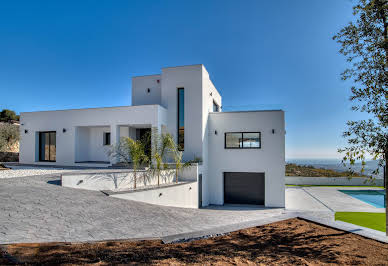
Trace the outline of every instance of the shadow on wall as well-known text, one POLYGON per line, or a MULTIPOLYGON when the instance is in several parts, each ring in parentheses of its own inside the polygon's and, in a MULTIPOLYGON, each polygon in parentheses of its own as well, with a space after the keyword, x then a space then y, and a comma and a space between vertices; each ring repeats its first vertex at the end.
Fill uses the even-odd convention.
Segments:
MULTIPOLYGON (((119 191, 133 189, 134 187, 134 174, 133 170, 128 172, 124 172, 82 173, 66 174, 62 175, 62 186, 69 187, 93 190, 106 190, 119 191)), ((158 184, 158 176, 157 172, 151 171, 137 171, 136 176, 136 188, 143 188, 147 186, 154 186, 158 184)), ((159 184, 167 184, 175 182, 175 170, 168 169, 170 170, 160 170, 159 184)))
MULTIPOLYGON (((149 170, 151 171, 143 171, 140 175, 139 173, 137 181, 140 186, 144 186, 157 185, 157 178, 158 173, 155 171, 149 170)), ((175 174, 175 170, 161 170, 159 176, 160 180, 160 184, 165 184, 172 183, 176 181, 175 174)))

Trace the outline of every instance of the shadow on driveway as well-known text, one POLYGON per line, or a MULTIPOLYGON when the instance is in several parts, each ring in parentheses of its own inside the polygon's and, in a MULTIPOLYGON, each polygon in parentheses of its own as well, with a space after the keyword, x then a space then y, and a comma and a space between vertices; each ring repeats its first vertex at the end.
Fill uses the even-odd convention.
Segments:
POLYGON ((54 185, 61 186, 61 180, 59 179, 57 180, 50 180, 46 182, 49 184, 54 185))

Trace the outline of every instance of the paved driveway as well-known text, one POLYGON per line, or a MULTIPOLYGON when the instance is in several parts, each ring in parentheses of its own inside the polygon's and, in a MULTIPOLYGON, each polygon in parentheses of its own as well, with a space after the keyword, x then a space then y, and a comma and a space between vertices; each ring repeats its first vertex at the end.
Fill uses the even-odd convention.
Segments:
POLYGON ((223 207, 218 207, 202 209, 189 209, 165 207, 108 197, 99 192, 61 187, 55 184, 59 178, 39 176, 41 177, 24 177, 5 179, 0 179, 0 243, 31 242, 62 241, 89 241, 96 240, 156 237, 207 229, 219 226, 271 217, 284 213, 283 209, 271 209, 223 207))

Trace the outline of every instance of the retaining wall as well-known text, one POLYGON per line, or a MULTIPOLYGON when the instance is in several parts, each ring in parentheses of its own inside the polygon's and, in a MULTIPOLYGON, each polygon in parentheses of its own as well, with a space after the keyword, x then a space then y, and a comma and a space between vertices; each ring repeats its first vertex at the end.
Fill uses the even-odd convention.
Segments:
POLYGON ((168 186, 146 190, 140 191, 135 191, 126 193, 122 193, 110 195, 112 197, 143 202, 151 204, 176 207, 191 208, 199 208, 198 193, 198 182, 190 182, 186 183, 168 186))
MULTIPOLYGON (((76 188, 101 191, 99 190, 106 190, 119 191, 133 189, 134 187, 134 170, 124 169, 126 170, 105 170, 83 171, 67 173, 62 175, 62 186, 76 188)), ((157 174, 153 175, 150 171, 141 170, 143 171, 137 171, 136 178, 136 187, 141 188, 147 186, 152 186, 157 185, 158 181, 157 174)), ((167 184, 175 182, 175 170, 162 170, 160 174, 160 184, 167 184)))

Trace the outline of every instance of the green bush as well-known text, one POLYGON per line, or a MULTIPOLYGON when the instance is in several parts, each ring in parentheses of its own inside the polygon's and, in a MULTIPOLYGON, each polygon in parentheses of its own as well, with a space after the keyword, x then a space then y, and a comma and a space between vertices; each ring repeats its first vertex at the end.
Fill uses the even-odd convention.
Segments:
POLYGON ((7 151, 17 142, 19 141, 20 135, 19 130, 19 126, 11 124, 6 123, 2 123, 1 125, 0 123, 0 151, 6 152, 7 151))
POLYGON ((19 115, 15 115, 17 114, 13 111, 8 109, 3 109, 0 113, 0 122, 4 122, 17 121, 19 120, 19 115))

